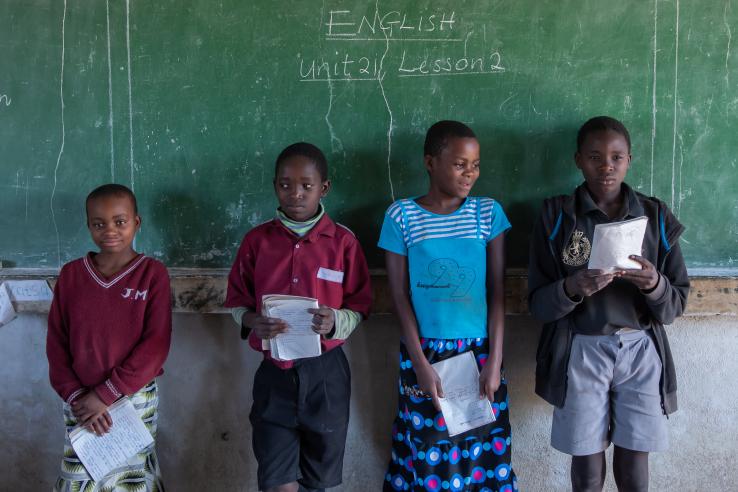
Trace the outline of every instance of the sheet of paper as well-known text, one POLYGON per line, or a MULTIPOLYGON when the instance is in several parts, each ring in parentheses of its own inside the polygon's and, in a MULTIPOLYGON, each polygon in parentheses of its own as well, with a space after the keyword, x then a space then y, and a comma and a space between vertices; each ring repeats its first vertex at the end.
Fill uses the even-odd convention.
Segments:
POLYGON ((77 427, 69 433, 72 446, 83 464, 93 479, 97 481, 116 468, 124 465, 126 461, 152 444, 154 440, 128 398, 123 398, 111 406, 108 411, 113 421, 113 425, 110 432, 102 436, 98 436, 81 427, 77 427))
POLYGON ((16 313, 11 301, 10 296, 8 292, 5 284, 0 284, 0 327, 10 322, 16 317, 16 313))
POLYGON ((51 301, 53 296, 52 292, 45 280, 9 280, 5 282, 11 297, 14 302, 26 302, 51 301))
POLYGON ((628 258, 631 255, 642 255, 642 245, 648 220, 645 216, 625 221, 596 225, 594 230, 592 250, 588 265, 588 269, 602 269, 607 270, 640 268, 640 264, 628 258))
POLYGON ((488 398, 479 398, 479 373, 474 356, 471 351, 464 353, 436 363, 433 366, 440 378, 445 398, 440 398, 441 409, 450 437, 496 421, 488 398))
POLYGON ((262 303, 264 312, 267 316, 284 320, 289 326, 288 331, 270 340, 270 348, 273 358, 286 361, 302 358, 319 356, 321 353, 320 336, 312 330, 312 321, 313 315, 306 310, 319 307, 316 299, 293 296, 276 296, 264 296, 262 303))

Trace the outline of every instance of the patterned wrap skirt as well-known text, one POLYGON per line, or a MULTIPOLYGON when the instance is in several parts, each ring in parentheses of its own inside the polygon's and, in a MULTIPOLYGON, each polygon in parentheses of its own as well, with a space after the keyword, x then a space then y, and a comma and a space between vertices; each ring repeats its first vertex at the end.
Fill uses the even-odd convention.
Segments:
MULTIPOLYGON (((98 482, 93 480, 80 461, 70 443, 69 432, 78 424, 69 405, 65 403, 63 408, 66 431, 65 436, 64 455, 61 465, 61 473, 54 486, 54 492, 116 492, 121 491, 161 492, 165 490, 162 481, 155 449, 153 445, 132 457, 122 466, 115 469, 98 482)), ((156 437, 158 410, 158 393, 156 381, 152 381, 136 393, 129 397, 137 412, 152 435, 156 437)))
MULTIPOLYGON (((384 491, 444 491, 512 492, 517 490, 517 480, 511 465, 511 434, 506 382, 504 377, 491 405, 497 421, 452 437, 449 436, 442 413, 436 410, 430 398, 422 395, 405 344, 400 344, 400 359, 398 412, 392 428, 392 452, 383 487, 384 491)), ((480 373, 488 357, 488 338, 439 339, 421 338, 420 342, 425 356, 431 364, 470 351, 474 354, 480 373)))

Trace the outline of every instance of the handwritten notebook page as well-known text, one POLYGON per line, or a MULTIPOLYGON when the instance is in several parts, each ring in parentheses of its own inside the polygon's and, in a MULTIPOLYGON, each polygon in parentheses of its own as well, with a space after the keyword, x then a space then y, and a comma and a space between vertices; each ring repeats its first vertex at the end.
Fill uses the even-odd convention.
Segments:
POLYGON ((633 269, 641 268, 640 264, 628 258, 632 255, 642 255, 642 245, 648 220, 646 216, 624 221, 596 225, 593 237, 592 251, 589 261, 588 268, 609 270, 620 269, 633 269))
POLYGON ((494 422, 495 418, 489 400, 485 397, 480 399, 479 392, 479 373, 474 355, 470 352, 466 352, 439 362, 432 364, 441 380, 444 398, 439 398, 444 419, 450 436, 454 436, 475 428, 494 422))
POLYGON ((320 335, 314 332, 312 328, 313 315, 306 310, 318 308, 318 301, 312 298, 282 295, 265 295, 262 300, 263 311, 266 316, 281 319, 289 325, 288 331, 277 336, 269 341, 269 346, 273 358, 285 361, 317 356, 321 355, 320 335))
POLYGON ((79 426, 75 427, 69 434, 72 447, 92 478, 98 481, 115 469, 124 465, 127 460, 154 443, 154 439, 137 413, 130 399, 124 397, 109 407, 108 411, 114 423, 109 433, 99 436, 79 426))

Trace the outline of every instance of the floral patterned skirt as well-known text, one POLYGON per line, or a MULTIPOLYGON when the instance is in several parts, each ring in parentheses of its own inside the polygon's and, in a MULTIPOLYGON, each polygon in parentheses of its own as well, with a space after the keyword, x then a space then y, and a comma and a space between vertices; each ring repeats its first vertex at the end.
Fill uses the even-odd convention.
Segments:
MULTIPOLYGON (((54 492, 113 492, 124 491, 163 492, 164 490, 155 449, 153 445, 140 453, 130 458, 126 464, 112 471, 101 480, 97 482, 88 474, 71 445, 69 437, 69 431, 78 424, 69 405, 65 403, 63 407, 66 430, 65 436, 64 454, 61 465, 61 473, 54 486, 54 492)), ((158 393, 156 381, 152 381, 147 385, 129 398, 152 436, 156 437, 158 410, 158 393)))

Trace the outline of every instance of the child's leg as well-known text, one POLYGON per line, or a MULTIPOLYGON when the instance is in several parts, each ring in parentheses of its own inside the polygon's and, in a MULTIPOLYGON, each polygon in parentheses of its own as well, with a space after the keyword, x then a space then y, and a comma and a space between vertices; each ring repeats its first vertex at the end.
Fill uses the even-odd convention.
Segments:
POLYGON ((299 485, 298 492, 324 492, 325 490, 324 488, 316 489, 304 487, 303 485, 299 485))
POLYGON ((610 408, 610 399, 609 392, 615 363, 617 356, 617 344, 608 337, 598 336, 576 335, 573 339, 567 375, 567 392, 564 407, 554 409, 551 439, 552 446, 560 451, 572 455, 570 474, 573 492, 600 492, 603 488, 606 471, 604 450, 609 446, 610 408))
POLYGON ((617 346, 610 337, 578 335, 573 338, 567 373, 567 391, 564 407, 554 409, 552 422, 551 443, 555 449, 575 457, 582 457, 598 455, 610 445, 609 429, 610 425, 610 389, 615 361, 617 356, 617 346))
POLYGON ((297 410, 296 403, 298 388, 295 369, 281 369, 265 359, 257 371, 254 379, 253 394, 254 401, 250 415, 252 427, 252 441, 254 453, 258 464, 257 479, 259 490, 273 492, 297 492, 298 488, 297 480, 299 476, 299 433, 297 429, 297 410))
POLYGON ((297 482, 291 482, 291 483, 279 485, 274 487, 269 488, 264 490, 264 492, 302 492, 302 488, 298 484, 297 482))
POLYGON ((647 492, 649 483, 648 452, 632 451, 615 445, 613 463, 613 470, 615 481, 619 491, 636 492, 647 492))
POLYGON ((571 479, 573 492, 601 492, 604 484, 606 469, 605 452, 598 453, 584 456, 572 456, 571 469, 571 479))
POLYGON ((628 334, 620 335, 620 352, 615 369, 612 391, 612 421, 611 438, 615 448, 613 464, 614 477, 620 491, 637 492, 648 490, 649 475, 648 452, 665 450, 668 446, 668 435, 665 417, 661 406, 660 383, 662 364, 653 342, 648 332, 637 332, 628 334))
POLYGON ((338 347, 315 358, 302 360, 296 368, 299 390, 297 400, 300 440, 299 466, 301 477, 298 481, 302 490, 317 491, 339 485, 342 481, 342 470, 350 407, 350 369, 342 349, 338 347))

